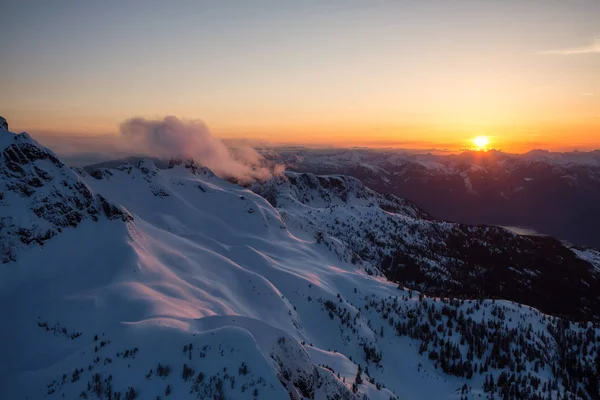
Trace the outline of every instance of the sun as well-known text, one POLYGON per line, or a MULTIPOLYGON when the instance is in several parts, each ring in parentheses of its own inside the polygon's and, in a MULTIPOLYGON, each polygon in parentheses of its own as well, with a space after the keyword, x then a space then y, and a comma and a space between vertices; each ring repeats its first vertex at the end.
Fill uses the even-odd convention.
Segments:
POLYGON ((479 151, 485 149, 490 142, 489 137, 485 136, 478 136, 473 139, 473 143, 479 151))

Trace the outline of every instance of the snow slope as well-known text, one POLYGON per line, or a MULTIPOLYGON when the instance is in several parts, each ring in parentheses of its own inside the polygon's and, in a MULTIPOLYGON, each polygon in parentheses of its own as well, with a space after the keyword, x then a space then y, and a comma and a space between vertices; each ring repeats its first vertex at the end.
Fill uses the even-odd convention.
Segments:
POLYGON ((566 326, 560 320, 511 302, 435 300, 390 283, 365 259, 353 264, 348 244, 334 238, 295 234, 297 230, 263 197, 219 178, 191 161, 171 162, 168 169, 158 169, 151 159, 91 172, 70 169, 29 138, 0 129, 2 184, 6 187, 16 179, 8 163, 43 177, 42 186, 28 185, 29 191, 6 192, 0 204, 1 216, 19 222, 0 226, 9 257, 0 265, 0 302, 5 329, 0 330, 0 390, 5 398, 110 398, 347 399, 450 399, 481 394, 499 397, 502 390, 520 391, 526 399, 538 394, 556 398, 558 392, 586 393, 591 381, 569 373, 570 354, 594 374, 594 358, 598 353, 599 328, 590 323, 566 326), (55 233, 42 240, 28 241, 14 235, 22 225, 28 229, 40 226, 55 233), (63 199, 68 208, 51 207, 50 216, 38 216, 34 209, 59 202, 63 199), (28 155, 14 159, 12 143, 27 141, 28 155), (56 224, 75 211, 82 215, 76 224, 56 224), (484 384, 491 373, 500 386, 484 384), (515 377, 502 383, 502 370, 515 377))

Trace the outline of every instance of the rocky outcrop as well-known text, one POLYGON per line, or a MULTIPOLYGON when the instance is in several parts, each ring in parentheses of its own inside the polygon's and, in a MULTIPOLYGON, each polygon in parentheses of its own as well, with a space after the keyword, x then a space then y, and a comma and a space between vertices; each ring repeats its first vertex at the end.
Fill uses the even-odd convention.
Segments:
POLYGON ((86 220, 98 221, 102 218, 112 220, 131 221, 132 217, 123 209, 109 203, 101 196, 92 192, 86 183, 71 169, 63 163, 49 150, 40 145, 26 133, 16 134, 0 129, 0 211, 0 260, 4 263, 16 261, 19 247, 34 245, 42 245, 66 229, 76 227, 86 220))

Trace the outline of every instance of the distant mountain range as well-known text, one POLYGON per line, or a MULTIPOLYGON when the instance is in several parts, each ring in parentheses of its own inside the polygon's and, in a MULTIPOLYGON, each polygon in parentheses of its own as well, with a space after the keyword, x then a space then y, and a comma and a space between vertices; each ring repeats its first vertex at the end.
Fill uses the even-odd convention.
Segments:
POLYGON ((344 174, 354 176, 371 188, 383 193, 389 193, 412 201, 437 218, 470 224, 488 224, 520 227, 556 237, 576 244, 600 248, 600 151, 586 152, 553 153, 538 149, 519 156, 496 151, 482 152, 468 152, 452 155, 412 154, 395 151, 360 149, 328 149, 283 148, 264 153, 266 157, 285 164, 288 170, 321 174, 344 174))
POLYGON ((6 399, 172 399, 457 399, 461 398, 556 399, 599 399, 600 351, 599 298, 600 252, 590 249, 572 248, 552 238, 520 236, 499 227, 466 225, 436 220, 412 202, 372 190, 357 179, 343 175, 325 176, 292 172, 244 187, 224 180, 193 160, 134 158, 86 168, 72 168, 25 133, 16 136, 0 118, 0 300, 4 329, 0 330, 0 387, 6 399))

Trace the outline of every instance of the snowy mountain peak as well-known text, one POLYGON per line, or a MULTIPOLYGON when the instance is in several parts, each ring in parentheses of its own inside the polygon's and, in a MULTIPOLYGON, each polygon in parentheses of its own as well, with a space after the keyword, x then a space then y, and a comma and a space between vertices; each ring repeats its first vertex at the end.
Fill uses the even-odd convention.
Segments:
POLYGON ((272 204, 277 206, 286 204, 297 203, 309 207, 363 206, 376 206, 386 211, 413 217, 426 219, 430 217, 412 203, 394 196, 380 194, 368 188, 356 178, 343 175, 326 175, 320 176, 310 173, 304 173, 286 172, 283 176, 274 178, 266 183, 255 183, 251 188, 263 196, 272 204))
POLYGON ((119 219, 126 222, 132 218, 124 211, 106 201, 102 196, 92 192, 88 186, 77 174, 64 164, 48 149, 40 145, 26 133, 17 134, 4 130, 0 130, 0 207, 3 211, 0 218, 0 258, 4 263, 16 260, 19 248, 37 244, 41 245, 67 228, 74 228, 87 219, 95 221, 102 217, 109 219, 119 219))
POLYGON ((186 169, 193 173, 194 175, 203 176, 207 178, 213 178, 217 176, 207 167, 200 165, 193 159, 171 159, 168 164, 168 168, 170 169, 178 167, 181 167, 186 169))

